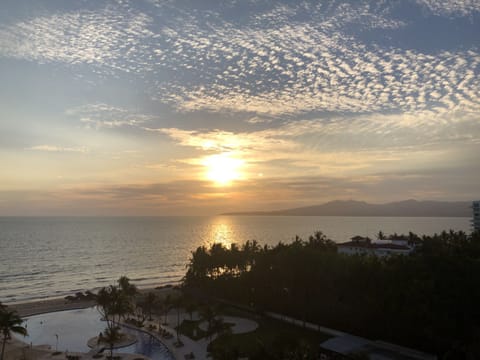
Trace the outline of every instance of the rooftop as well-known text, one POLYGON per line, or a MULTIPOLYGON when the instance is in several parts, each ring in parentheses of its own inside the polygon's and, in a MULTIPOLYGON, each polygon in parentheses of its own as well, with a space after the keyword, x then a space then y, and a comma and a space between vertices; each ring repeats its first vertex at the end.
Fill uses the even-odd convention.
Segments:
POLYGON ((349 242, 348 242, 337 244, 338 247, 355 247, 359 248, 380 249, 405 250, 409 250, 412 249, 408 246, 404 245, 400 245, 389 243, 379 243, 363 242, 351 241, 349 242))

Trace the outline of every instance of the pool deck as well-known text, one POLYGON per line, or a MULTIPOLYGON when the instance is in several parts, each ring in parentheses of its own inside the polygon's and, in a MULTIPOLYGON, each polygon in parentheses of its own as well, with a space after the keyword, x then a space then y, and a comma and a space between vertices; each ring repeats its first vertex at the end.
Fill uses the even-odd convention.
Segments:
MULTIPOLYGON (((195 359, 207 359, 207 350, 208 344, 216 338, 216 334, 209 339, 205 338, 195 341, 184 335, 179 334, 179 339, 184 345, 180 347, 175 346, 177 340, 175 327, 177 323, 177 314, 168 314, 166 324, 163 325, 164 317, 156 317, 151 321, 146 321, 144 328, 138 330, 147 332, 163 343, 169 350, 176 360, 181 360, 190 359, 190 355, 193 354, 195 359), (168 332, 173 335, 171 338, 162 337, 160 330, 147 330, 150 324, 157 327, 162 321, 161 329, 168 332)), ((232 329, 232 334, 239 334, 253 331, 258 327, 257 323, 249 319, 229 316, 222 316, 224 321, 233 324, 232 329)), ((185 320, 191 320, 190 315, 185 312, 179 312, 180 324, 185 320)), ((192 313, 192 320, 199 320, 200 318, 197 312, 192 313)), ((206 328, 206 322, 199 325, 206 328)))
MULTIPOLYGON (((4 360, 16 360, 20 359, 39 360, 66 360, 72 356, 78 356, 78 359, 83 360, 87 360, 94 359, 95 352, 84 353, 72 352, 59 352, 58 355, 54 355, 55 351, 53 351, 49 345, 43 345, 31 346, 21 341, 14 339, 8 341, 5 350, 4 360)), ((137 354, 124 354, 120 352, 114 352, 114 356, 120 355, 122 360, 133 360, 142 359, 149 360, 149 358, 145 356, 137 354)), ((104 356, 100 359, 106 359, 104 356)))
MULTIPOLYGON (((41 314, 54 312, 68 310, 81 309, 91 307, 95 305, 95 302, 91 300, 77 300, 71 301, 64 298, 47 298, 49 299, 30 301, 30 302, 6 304, 9 308, 16 311, 22 317, 26 317, 41 314)), ((151 288, 139 289, 140 293, 152 292, 161 297, 164 297, 169 294, 173 294, 177 291, 172 287, 165 287, 163 288, 151 288)))
MULTIPOLYGON (((175 346, 177 340, 175 327, 177 323, 177 313, 172 312, 167 317, 166 324, 163 324, 165 317, 156 317, 151 321, 146 321, 144 328, 135 328, 138 330, 146 332, 152 335, 165 345, 176 360, 180 360, 191 359, 191 354, 193 354, 195 359, 207 359, 207 347, 210 342, 216 338, 215 334, 211 339, 204 338, 197 341, 191 339, 183 335, 179 335, 179 339, 184 345, 180 347, 175 346), (163 337, 157 326, 162 322, 161 329, 170 333, 173 337, 167 338, 163 337), (156 328, 155 330, 146 330, 153 324, 156 328)), ((5 354, 5 360, 15 360, 20 358, 46 360, 60 360, 67 359, 67 356, 77 356, 82 360, 94 359, 95 351, 84 353, 62 352, 57 355, 53 355, 54 351, 49 345, 42 345, 32 346, 16 339, 7 342, 5 354)), ((92 307, 94 303, 90 301, 80 301, 70 302, 63 299, 53 299, 22 304, 12 304, 9 307, 17 311, 21 317, 25 317, 44 313, 92 307)), ((258 324, 251 320, 237 317, 225 316, 223 318, 225 322, 232 323, 232 333, 237 334, 254 331, 257 328, 258 324)), ((121 353, 121 348, 114 352, 114 356, 121 356, 121 360, 126 360, 149 359, 148 357, 137 354, 127 354, 121 353)), ((180 323, 185 319, 190 320, 190 315, 183 311, 179 313, 180 323)), ((198 320, 200 316, 196 312, 192 314, 194 320, 198 320)), ((206 323, 202 323, 200 327, 206 327, 206 323)), ((105 360, 105 356, 100 358, 105 360)))

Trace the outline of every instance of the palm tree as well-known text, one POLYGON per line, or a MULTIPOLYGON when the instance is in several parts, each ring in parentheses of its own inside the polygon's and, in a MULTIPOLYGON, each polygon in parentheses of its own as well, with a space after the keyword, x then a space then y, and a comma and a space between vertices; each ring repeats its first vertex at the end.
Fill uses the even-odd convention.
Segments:
POLYGON ((125 303, 127 303, 123 305, 127 305, 128 309, 123 309, 126 311, 124 315, 131 314, 133 313, 134 307, 134 302, 135 298, 138 294, 139 293, 137 287, 133 284, 130 283, 130 279, 126 276, 121 276, 118 280, 118 285, 120 293, 122 294, 125 299, 125 303))
POLYGON ((186 276, 186 282, 194 284, 199 280, 203 280, 209 273, 210 255, 206 247, 202 246, 196 249, 196 251, 192 252, 189 262, 188 270, 186 276))
POLYGON ((207 322, 208 326, 208 330, 207 331, 210 338, 211 338, 211 332, 213 327, 213 323, 216 317, 216 312, 212 306, 208 305, 207 305, 202 309, 201 314, 201 318, 202 316, 203 320, 207 322))
POLYGON ((210 326, 208 330, 209 337, 211 338, 214 334, 218 334, 219 337, 222 334, 227 331, 226 328, 223 318, 219 317, 213 319, 210 326))
POLYGON ((176 328, 177 342, 179 341, 179 336, 180 318, 180 309, 182 305, 183 301, 183 300, 180 296, 173 298, 172 303, 173 307, 175 307, 177 311, 177 324, 176 328))
POLYGON ((131 305, 128 299, 123 292, 115 286, 110 286, 101 289, 96 296, 96 302, 98 306, 98 310, 107 322, 107 328, 114 328, 120 319, 120 318, 131 312, 131 305))
POLYGON ((185 304, 185 309, 188 314, 189 314, 191 322, 193 319, 193 313, 197 310, 197 306, 195 302, 191 300, 185 304))
POLYGON ((112 320, 113 312, 113 307, 112 303, 113 303, 112 295, 113 287, 104 287, 99 290, 95 298, 97 309, 103 318, 107 323, 107 327, 109 328, 113 327, 113 318, 112 320))
POLYGON ((172 304, 172 299, 170 294, 168 294, 163 301, 163 305, 164 315, 165 316, 164 320, 164 324, 167 324, 167 317, 169 312, 170 312, 172 304))
POLYGON ((18 314, 14 311, 8 311, 3 308, 0 312, 0 331, 3 336, 2 347, 0 358, 0 360, 3 360, 4 356, 5 345, 7 340, 11 339, 11 333, 17 333, 26 336, 27 332, 26 328, 22 326, 23 321, 18 314))
POLYGON ((164 310, 164 306, 163 302, 159 299, 158 298, 156 305, 156 309, 160 315, 159 318, 158 330, 161 331, 162 327, 162 319, 161 315, 163 314, 164 310))
POLYGON ((148 314, 149 318, 148 318, 151 322, 152 318, 152 311, 154 307, 158 300, 158 299, 155 293, 151 292, 148 292, 145 298, 144 297, 143 305, 145 309, 148 314))
POLYGON ((121 291, 125 296, 131 300, 138 292, 137 287, 134 285, 130 283, 130 279, 126 276, 121 276, 118 281, 118 284, 121 291))
POLYGON ((108 344, 109 345, 110 355, 110 359, 114 358, 113 357, 113 350, 116 342, 117 342, 122 339, 123 335, 120 332, 120 328, 117 326, 110 328, 107 327, 104 332, 104 334, 102 340, 103 342, 108 344))

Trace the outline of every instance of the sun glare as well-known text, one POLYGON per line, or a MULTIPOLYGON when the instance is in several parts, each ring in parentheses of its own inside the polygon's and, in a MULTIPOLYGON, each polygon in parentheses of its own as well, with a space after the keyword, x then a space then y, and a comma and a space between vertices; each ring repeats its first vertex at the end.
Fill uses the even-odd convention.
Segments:
POLYGON ((206 178, 212 181, 216 184, 221 186, 230 185, 232 181, 240 179, 242 176, 241 169, 243 165, 244 161, 240 159, 234 157, 228 153, 223 153, 221 154, 211 155, 204 160, 203 164, 207 169, 206 174, 206 178))

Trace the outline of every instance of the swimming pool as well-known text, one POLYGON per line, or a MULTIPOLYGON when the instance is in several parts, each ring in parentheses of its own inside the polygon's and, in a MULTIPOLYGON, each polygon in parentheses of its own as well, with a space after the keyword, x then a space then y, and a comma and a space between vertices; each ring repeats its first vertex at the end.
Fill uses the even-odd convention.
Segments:
MULTIPOLYGON (((44 314, 29 317, 26 319, 26 326, 29 335, 25 337, 16 335, 17 338, 29 344, 38 345, 49 344, 54 350, 74 352, 87 352, 91 350, 87 345, 87 341, 91 338, 97 336, 100 332, 105 330, 106 324, 100 320, 100 313, 94 308, 63 311, 44 314)), ((154 360, 175 360, 164 344, 152 336, 144 332, 128 328, 122 328, 122 331, 136 335, 138 340, 135 344, 116 350, 117 352, 126 353, 134 353, 147 356, 154 360)))

